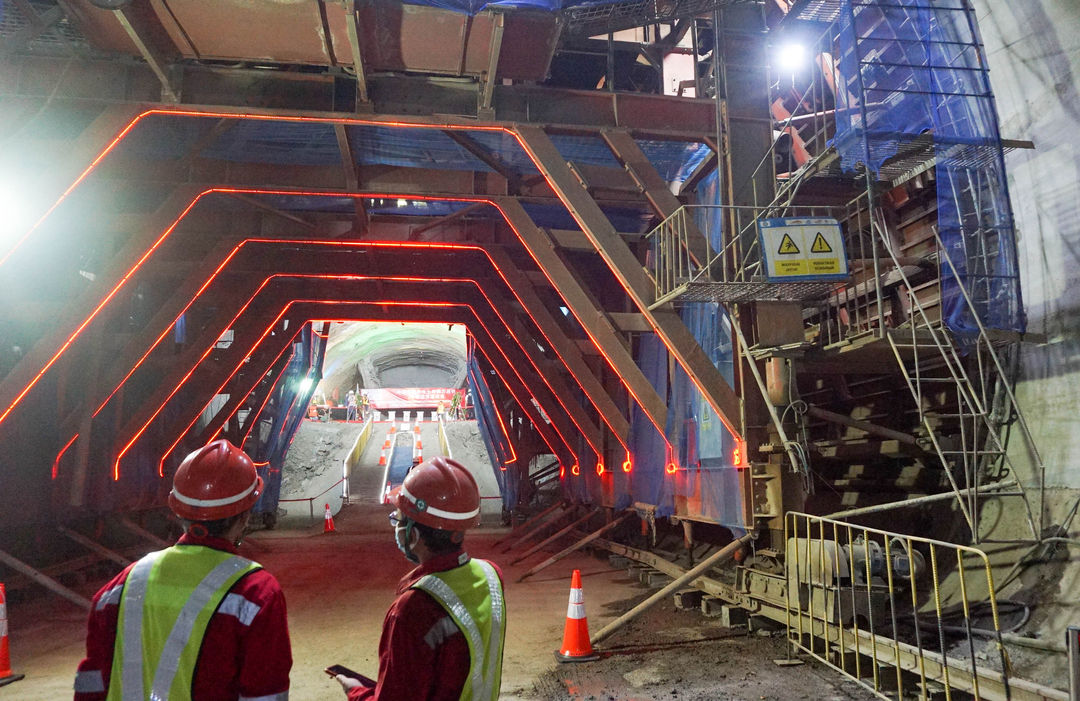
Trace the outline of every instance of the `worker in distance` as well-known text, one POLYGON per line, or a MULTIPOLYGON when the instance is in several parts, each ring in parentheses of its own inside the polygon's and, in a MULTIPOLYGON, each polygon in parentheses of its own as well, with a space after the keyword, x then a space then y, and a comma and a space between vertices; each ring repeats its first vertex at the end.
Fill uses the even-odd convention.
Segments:
POLYGON ((350 701, 495 701, 499 696, 505 632, 505 604, 500 571, 492 563, 469 557, 464 548, 465 531, 480 524, 480 496, 474 477, 463 465, 447 457, 435 457, 414 467, 390 498, 396 509, 390 516, 396 544, 407 559, 419 565, 400 580, 396 598, 385 616, 379 647, 378 679, 373 681, 339 666, 326 669, 341 683, 350 701))
POLYGON ((75 701, 167 699, 195 699, 199 701, 287 701, 292 660, 284 595, 275 577, 255 563, 236 554, 251 511, 264 487, 249 456, 226 440, 216 440, 186 456, 176 473, 168 500, 171 510, 187 523, 185 532, 174 546, 149 554, 125 569, 94 595, 88 623, 87 654, 80 664, 75 681, 75 701))

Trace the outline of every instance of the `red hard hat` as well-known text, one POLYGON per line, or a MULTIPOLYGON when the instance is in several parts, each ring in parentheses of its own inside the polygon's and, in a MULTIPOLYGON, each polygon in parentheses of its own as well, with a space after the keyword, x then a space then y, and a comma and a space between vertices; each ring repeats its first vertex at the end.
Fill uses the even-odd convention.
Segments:
POLYGON ((480 525, 480 497, 475 479, 465 467, 451 458, 438 456, 421 463, 410 470, 397 492, 394 503, 403 515, 419 523, 438 529, 453 531, 462 531, 480 525))
POLYGON ((191 521, 211 521, 230 517, 247 511, 255 504, 263 490, 263 482, 249 456, 227 440, 218 439, 189 454, 180 465, 173 479, 173 488, 169 496, 169 506, 178 517, 191 521))

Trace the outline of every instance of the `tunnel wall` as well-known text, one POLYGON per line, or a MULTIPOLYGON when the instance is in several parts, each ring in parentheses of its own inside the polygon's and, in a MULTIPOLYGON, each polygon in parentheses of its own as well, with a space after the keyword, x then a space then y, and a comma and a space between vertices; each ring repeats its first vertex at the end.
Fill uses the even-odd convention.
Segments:
MULTIPOLYGON (((1080 489, 1080 471, 1075 466, 1080 449, 1080 414, 1075 410, 1080 393, 1080 146, 1075 137, 1080 124, 1080 35, 1075 30, 1080 24, 1080 5, 1054 0, 1029 0, 1019 3, 1002 0, 974 0, 986 49, 1004 137, 1033 140, 1035 150, 1015 150, 1006 157, 1017 230, 1022 289, 1030 331, 1047 337, 1044 345, 1024 344, 1017 398, 1031 426, 1047 469, 1047 486, 1080 489)), ((1019 440, 1011 443, 1014 458, 1023 463, 1027 460, 1019 440)), ((1029 485, 1037 484, 1038 476, 1030 470, 1021 476, 1029 485)))

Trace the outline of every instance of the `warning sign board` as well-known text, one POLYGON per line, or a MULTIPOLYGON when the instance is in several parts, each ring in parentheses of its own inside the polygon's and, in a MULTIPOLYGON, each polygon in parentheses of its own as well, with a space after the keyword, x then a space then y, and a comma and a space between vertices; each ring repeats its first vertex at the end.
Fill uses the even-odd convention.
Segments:
POLYGON ((848 268, 840 225, 836 220, 824 218, 776 218, 758 220, 759 240, 762 251, 766 278, 772 282, 803 280, 842 279, 848 277, 848 268))

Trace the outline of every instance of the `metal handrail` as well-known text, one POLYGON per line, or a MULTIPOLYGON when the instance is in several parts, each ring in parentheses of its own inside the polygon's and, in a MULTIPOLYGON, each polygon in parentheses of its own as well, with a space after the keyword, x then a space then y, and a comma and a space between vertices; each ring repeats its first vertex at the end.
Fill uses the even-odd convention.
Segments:
POLYGON ((993 571, 986 553, 977 548, 877 529, 791 511, 785 517, 786 620, 789 646, 801 649, 882 698, 904 697, 906 673, 918 676, 922 699, 927 697, 927 682, 943 683, 946 700, 956 692, 971 693, 975 699, 1010 698, 1012 686, 1004 648, 993 571), (995 643, 1002 670, 981 669, 975 638, 988 637, 995 643), (948 612, 944 573, 950 557, 955 557, 955 612, 948 612), (968 582, 977 570, 985 577, 986 596, 976 599, 968 582), (957 658, 945 634, 964 635, 966 658, 957 658), (992 629, 974 619, 977 605, 989 605, 992 629), (895 669, 895 678, 886 680, 880 665, 888 664, 895 669), (872 670, 863 670, 863 658, 872 660, 872 670), (961 617, 958 626, 950 622, 951 616, 961 617), (977 568, 964 564, 974 558, 977 568))

